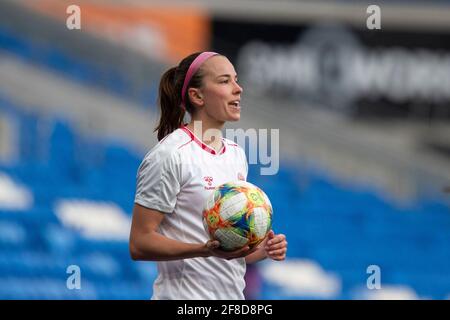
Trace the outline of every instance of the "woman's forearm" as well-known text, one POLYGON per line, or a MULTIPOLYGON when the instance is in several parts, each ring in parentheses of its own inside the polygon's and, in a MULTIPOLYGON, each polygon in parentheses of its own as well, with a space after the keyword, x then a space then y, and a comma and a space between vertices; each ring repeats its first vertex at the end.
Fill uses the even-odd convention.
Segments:
POLYGON ((247 264, 251 264, 263 260, 267 258, 266 251, 265 253, 264 247, 260 246, 259 246, 257 250, 245 257, 245 260, 247 264))
POLYGON ((155 231, 154 231, 134 237, 132 236, 130 240, 130 252, 133 260, 153 261, 170 260, 176 260, 199 257, 207 257, 211 255, 205 245, 206 244, 196 244, 184 243, 180 241, 174 240, 162 235, 155 231))

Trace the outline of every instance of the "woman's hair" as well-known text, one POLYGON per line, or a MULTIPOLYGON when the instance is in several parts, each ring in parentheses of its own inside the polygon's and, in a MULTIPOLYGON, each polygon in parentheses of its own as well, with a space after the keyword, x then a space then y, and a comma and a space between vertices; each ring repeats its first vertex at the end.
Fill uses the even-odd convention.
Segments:
MULTIPOLYGON (((161 140, 167 135, 179 128, 183 121, 186 111, 192 116, 195 110, 188 96, 188 90, 186 90, 185 97, 185 107, 182 106, 182 89, 185 78, 190 65, 202 52, 198 52, 185 57, 177 67, 173 67, 166 71, 163 75, 160 82, 158 102, 160 106, 161 112, 160 120, 158 125, 154 131, 157 131, 157 137, 159 142, 161 140)), ((192 77, 188 84, 187 88, 200 88, 202 83, 203 75, 200 68, 192 77)))

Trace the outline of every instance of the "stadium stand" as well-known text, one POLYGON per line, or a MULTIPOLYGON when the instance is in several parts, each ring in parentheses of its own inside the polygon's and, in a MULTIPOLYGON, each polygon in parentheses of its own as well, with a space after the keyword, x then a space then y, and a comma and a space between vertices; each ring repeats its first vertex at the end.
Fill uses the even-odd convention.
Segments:
MULTIPOLYGON (((106 65, 93 65, 48 45, 42 46, 0 24, 0 69, 14 72, 0 74, 0 134, 8 139, 0 138, 0 299, 148 299, 152 292, 151 285, 156 276, 156 264, 131 261, 128 250, 128 234, 134 195, 136 172, 143 154, 155 141, 150 129, 155 115, 141 106, 129 107, 138 103, 145 104, 156 96, 154 82, 145 95, 135 93, 120 73, 106 65), (68 290, 68 267, 76 265, 81 269, 81 290, 68 290), (101 111, 110 103, 117 117, 101 111), (31 89, 34 74, 42 83, 31 89), (63 92, 68 101, 58 100, 58 91, 63 92), (134 124, 135 132, 125 126, 128 121, 134 124), (79 110, 71 110, 79 100, 79 110), (152 115, 145 118, 143 111, 148 111, 152 115)), ((274 208, 274 229, 286 234, 289 244, 288 260, 282 263, 265 261, 258 266, 262 281, 261 290, 255 297, 265 299, 446 299, 450 293, 450 203, 422 184, 439 185, 447 180, 445 162, 432 159, 433 168, 423 159, 412 164, 406 150, 374 160, 380 167, 370 172, 368 164, 357 172, 364 179, 354 180, 355 172, 341 170, 343 161, 353 168, 357 167, 361 151, 381 147, 377 143, 361 149, 357 146, 368 142, 362 139, 373 131, 360 129, 359 140, 348 140, 344 134, 346 124, 327 127, 324 119, 321 132, 309 127, 307 116, 303 121, 279 119, 288 134, 282 135, 280 169, 274 176, 260 176, 260 165, 251 165, 248 180, 266 191, 274 208), (375 265, 381 269, 382 290, 368 290, 368 267, 375 265), (407 175, 406 186, 413 185, 411 193, 408 187, 399 191, 398 180, 407 175), (380 170, 389 173, 383 184, 375 182, 380 170), (345 155, 342 161, 332 161, 329 155, 345 155), (407 201, 396 201, 396 189, 399 196, 406 194, 407 201), (320 153, 324 162, 312 165, 320 153), (304 143, 294 142, 301 132, 304 143), (345 141, 336 148, 337 140, 345 141), (406 166, 402 173, 399 163, 406 166)), ((256 97, 249 96, 242 125, 249 128, 255 126, 268 128, 277 115, 269 112, 268 107, 256 97)), ((370 152, 363 161, 375 157, 370 152)))

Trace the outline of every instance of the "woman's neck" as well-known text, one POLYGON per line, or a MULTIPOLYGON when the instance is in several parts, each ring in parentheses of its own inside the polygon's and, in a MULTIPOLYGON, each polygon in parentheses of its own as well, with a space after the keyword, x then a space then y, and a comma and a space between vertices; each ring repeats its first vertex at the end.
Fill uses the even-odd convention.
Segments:
POLYGON ((204 143, 212 148, 218 152, 222 147, 222 129, 225 123, 212 123, 208 121, 197 119, 192 119, 187 126, 194 134, 198 138, 204 143))

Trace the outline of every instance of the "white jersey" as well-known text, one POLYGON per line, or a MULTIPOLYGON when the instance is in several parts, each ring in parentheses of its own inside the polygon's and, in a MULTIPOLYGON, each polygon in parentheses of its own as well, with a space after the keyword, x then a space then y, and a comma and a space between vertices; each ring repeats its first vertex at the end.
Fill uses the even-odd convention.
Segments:
MULTIPOLYGON (((182 127, 169 134, 147 153, 138 170, 135 202, 140 205, 166 214, 159 228, 159 232, 164 236, 187 243, 204 243, 210 239, 203 225, 202 212, 206 199, 217 185, 238 180, 246 180, 248 169, 245 153, 240 146, 230 140, 222 138, 223 144, 221 151, 216 152, 201 141, 186 127, 182 127)), ((245 258, 228 260, 215 257, 187 259, 157 262, 159 274, 153 286, 153 299, 244 299, 243 291, 245 286, 244 276, 246 269, 245 258)))

